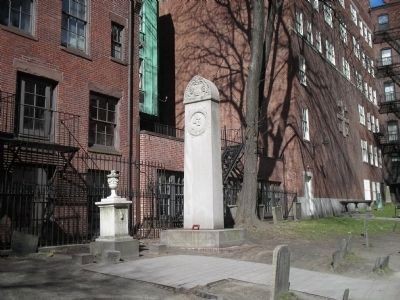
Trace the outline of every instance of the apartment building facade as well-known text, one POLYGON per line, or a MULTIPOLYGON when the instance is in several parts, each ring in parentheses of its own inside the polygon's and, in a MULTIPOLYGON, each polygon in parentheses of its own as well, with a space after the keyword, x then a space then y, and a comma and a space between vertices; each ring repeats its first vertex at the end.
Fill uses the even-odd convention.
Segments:
MULTIPOLYGON (((268 64, 265 68, 265 82, 261 82, 263 94, 260 100, 259 187, 276 187, 281 190, 294 192, 303 204, 303 214, 317 216, 333 214, 342 210, 339 202, 353 199, 379 201, 383 196, 384 186, 382 176, 382 153, 375 138, 376 133, 381 131, 379 117, 373 42, 373 25, 369 14, 367 1, 284 1, 278 16, 277 27, 268 64)), ((160 1, 160 20, 169 24, 172 34, 160 36, 160 47, 169 45, 168 53, 173 53, 174 67, 166 71, 160 60, 160 77, 169 79, 176 84, 163 92, 173 96, 175 127, 183 128, 183 96, 186 85, 193 76, 198 74, 214 82, 219 89, 221 98, 221 127, 240 131, 244 123, 245 83, 250 59, 249 30, 246 2, 234 1, 219 4, 212 1, 179 5, 173 0, 160 1)), ((157 154, 144 147, 140 152, 146 152, 149 157, 157 154)))
POLYGON ((371 16, 374 26, 374 41, 375 55, 377 62, 377 72, 379 91, 379 110, 384 121, 384 129, 383 134, 377 138, 381 144, 384 156, 384 177, 385 181, 390 188, 390 194, 393 201, 399 201, 400 197, 400 191, 399 187, 400 181, 399 173, 400 169, 399 125, 400 109, 399 103, 400 99, 400 22, 398 15, 400 12, 400 1, 386 1, 383 5, 372 8, 371 16))

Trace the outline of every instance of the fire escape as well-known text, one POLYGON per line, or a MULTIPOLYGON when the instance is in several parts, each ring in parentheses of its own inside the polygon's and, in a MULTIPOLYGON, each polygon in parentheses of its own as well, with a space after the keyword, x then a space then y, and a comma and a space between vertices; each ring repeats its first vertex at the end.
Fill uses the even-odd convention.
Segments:
MULTIPOLYGON (((385 87, 384 93, 380 95, 379 102, 379 113, 390 115, 387 125, 384 131, 380 133, 376 133, 376 137, 382 149, 383 154, 392 157, 400 155, 400 134, 398 121, 400 118, 400 92, 396 91, 400 88, 400 27, 390 28, 388 23, 379 24, 377 29, 374 33, 374 44, 380 44, 385 43, 391 48, 382 48, 380 57, 378 58, 376 68, 376 78, 388 78, 393 82, 392 87, 388 89, 385 87)), ((386 178, 388 182, 391 186, 400 186, 400 172, 399 165, 392 164, 388 170, 386 178)))
MULTIPOLYGON (((81 148, 76 136, 79 136, 79 116, 46 108, 40 105, 24 104, 19 104, 14 94, 7 93, 0 91, 0 219, 4 217, 9 219, 13 229, 41 236, 43 238, 52 239, 54 234, 74 229, 65 228, 58 230, 56 229, 64 223, 57 214, 62 204, 79 201, 86 201, 87 194, 85 173, 78 169, 73 159, 81 148)), ((75 210, 72 205, 69 210, 75 210)), ((70 219, 73 213, 68 213, 70 219)))

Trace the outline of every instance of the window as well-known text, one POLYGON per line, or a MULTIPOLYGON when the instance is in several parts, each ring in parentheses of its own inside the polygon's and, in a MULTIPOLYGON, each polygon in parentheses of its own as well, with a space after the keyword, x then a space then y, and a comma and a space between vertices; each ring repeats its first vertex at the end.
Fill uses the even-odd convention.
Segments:
POLYGON ((387 123, 388 131, 388 139, 390 142, 394 142, 398 141, 398 126, 397 121, 390 121, 387 123))
POLYGON ((357 88, 362 92, 363 89, 362 76, 359 72, 355 71, 356 83, 357 88))
POLYGON ((371 71, 371 67, 370 62, 371 61, 368 57, 367 55, 365 59, 366 61, 367 71, 370 75, 371 71))
POLYGON ((361 52, 361 60, 363 68, 366 68, 366 60, 365 53, 363 52, 361 52))
POLYGON ((363 36, 363 31, 364 33, 363 28, 363 23, 360 19, 359 21, 360 33, 361 36, 363 36))
POLYGON ((349 80, 350 80, 350 66, 346 59, 342 58, 342 71, 344 76, 349 80))
POLYGON ((373 103, 376 105, 378 105, 377 100, 377 95, 376 90, 373 90, 373 103))
POLYGON ((367 147, 368 149, 367 141, 363 140, 361 140, 361 144, 362 156, 362 160, 363 162, 367 162, 368 164, 368 154, 367 147))
POLYGON ((311 22, 307 22, 307 26, 306 37, 307 41, 311 44, 313 44, 313 37, 312 28, 312 24, 311 22))
POLYGON ((364 82, 364 94, 367 99, 368 97, 368 86, 367 82, 364 82))
POLYGON ((375 78, 375 73, 374 64, 374 60, 370 60, 371 72, 372 77, 375 78))
POLYGON ((324 18, 326 23, 331 27, 333 27, 332 10, 332 8, 326 4, 324 4, 324 18))
POLYGON ((303 33, 303 16, 302 12, 296 11, 296 31, 301 35, 303 35, 304 31, 303 33))
POLYGON ((343 0, 339 0, 340 3, 343 8, 345 8, 345 1, 343 0))
POLYGON ((345 24, 344 23, 340 23, 339 26, 340 37, 343 42, 347 44, 347 29, 345 24))
POLYGON ((389 27, 389 19, 388 14, 385 14, 378 16, 378 29, 381 30, 387 30, 389 27))
POLYGON ((382 168, 383 163, 382 158, 382 153, 381 149, 378 149, 378 167, 381 168, 382 168))
POLYGON ((372 46, 372 35, 370 31, 368 31, 368 43, 371 48, 372 46))
POLYGON ((335 50, 333 44, 331 44, 327 39, 326 42, 326 56, 328 60, 329 61, 334 65, 336 64, 335 59, 335 50))
POLYGON ((373 87, 369 86, 368 91, 369 92, 368 94, 368 98, 372 103, 373 101, 373 95, 372 88, 373 87))
POLYGON ((112 27, 111 36, 111 56, 115 58, 121 60, 123 59, 123 55, 122 51, 123 47, 123 31, 124 27, 116 23, 112 22, 111 27, 112 27))
POLYGON ((313 2, 313 8, 318 11, 319 11, 319 0, 312 0, 313 2))
POLYGON ((75 48, 82 51, 86 51, 87 35, 87 9, 86 0, 63 0, 62 5, 62 45, 68 47, 75 48))
POLYGON ((39 77, 27 75, 19 75, 18 84, 19 110, 18 108, 19 113, 18 134, 26 136, 32 136, 45 139, 50 139, 52 119, 53 115, 51 110, 53 106, 52 99, 54 84, 46 79, 39 77))
POLYGON ((360 56, 360 48, 358 42, 357 42, 355 37, 353 35, 352 39, 353 43, 353 50, 355 55, 359 60, 360 56))
POLYGON ((89 146, 97 145, 109 147, 114 147, 115 145, 116 115, 117 99, 110 97, 94 93, 90 93, 90 110, 89 133, 89 146))
POLYGON ((392 56, 390 47, 385 49, 381 49, 381 62, 382 66, 392 65, 392 56))
POLYGON ((357 12, 355 8, 351 3, 350 6, 350 11, 352 20, 357 26, 357 12))
POLYGON ((365 42, 369 43, 368 42, 368 29, 366 25, 365 23, 363 28, 364 30, 364 38, 365 42))
POLYGON ((392 82, 385 82, 384 85, 384 97, 385 101, 393 101, 395 100, 395 96, 394 83, 392 82))
POLYGON ((373 150, 374 152, 373 151, 374 155, 374 164, 377 168, 379 166, 378 161, 378 151, 376 145, 373 150))
POLYGON ((374 201, 374 203, 377 199, 377 192, 376 194, 377 187, 376 189, 377 183, 372 181, 371 180, 372 192, 372 201, 374 201))
POLYGON ((359 118, 360 124, 365 125, 365 111, 363 106, 359 105, 358 106, 359 114, 359 118))
POLYGON ((367 129, 370 130, 371 130, 371 117, 370 113, 367 113, 367 129))
POLYGON ((372 114, 371 116, 371 130, 374 134, 376 129, 375 124, 375 118, 372 114))
POLYGON ((299 58, 299 80, 301 84, 306 86, 307 84, 306 68, 306 64, 305 59, 304 57, 300 55, 299 58))
POLYGON ((309 117, 308 110, 307 108, 303 108, 302 111, 302 125, 303 139, 309 141, 310 141, 309 124, 309 117))
POLYGON ((322 45, 321 34, 320 32, 316 32, 316 36, 315 37, 316 41, 316 45, 319 52, 322 53, 322 45))
POLYGON ((32 34, 33 32, 33 0, 14 0, 12 1, 4 0, 0 2, 0 24, 7 26, 11 26, 19 29, 25 32, 32 34))
POLYGON ((378 134, 380 131, 379 120, 377 117, 375 120, 376 129, 375 130, 378 134))
POLYGON ((364 196, 365 200, 370 201, 371 201, 371 191, 370 180, 364 180, 364 196))
POLYGON ((369 162, 372 166, 373 164, 373 146, 371 143, 368 148, 369 150, 368 154, 369 162))

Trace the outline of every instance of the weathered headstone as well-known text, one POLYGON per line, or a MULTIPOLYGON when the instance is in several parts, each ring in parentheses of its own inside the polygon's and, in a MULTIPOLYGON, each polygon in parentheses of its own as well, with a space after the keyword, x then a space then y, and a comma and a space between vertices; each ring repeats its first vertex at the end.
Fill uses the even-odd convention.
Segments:
POLYGON ((342 299, 344 300, 348 300, 349 298, 349 289, 347 289, 349 288, 345 289, 342 299))
POLYGON ((37 252, 38 244, 39 237, 34 235, 24 233, 17 231, 13 231, 11 241, 11 248, 13 252, 20 255, 24 255, 37 252))
POLYGON ((276 224, 281 221, 283 220, 283 216, 282 207, 280 206, 275 206, 273 207, 272 208, 272 212, 273 220, 274 224, 276 224))
POLYGON ((72 255, 72 261, 77 264, 82 265, 84 265, 89 264, 94 262, 94 257, 92 254, 86 253, 78 253, 72 255))
POLYGON ((387 267, 388 269, 389 263, 389 256, 386 256, 382 257, 378 257, 375 262, 375 265, 373 269, 374 272, 379 272, 384 271, 387 267))
POLYGON ((336 270, 339 265, 343 260, 349 252, 349 248, 350 248, 349 244, 349 240, 345 239, 341 239, 339 243, 336 251, 333 252, 332 256, 332 260, 331 265, 334 270, 336 270))
POLYGON ((199 224, 201 229, 220 229, 224 228, 223 210, 223 197, 222 174, 219 102, 219 93, 215 85, 210 81, 200 76, 195 76, 189 83, 184 93, 185 117, 184 169, 185 174, 184 183, 184 229, 191 229, 194 224, 199 224))
POLYGON ((302 212, 301 203, 302 202, 296 202, 294 203, 293 204, 293 210, 294 208, 293 212, 294 218, 296 220, 301 220, 302 216, 301 210, 302 212))
POLYGON ((290 283, 289 284, 290 264, 290 253, 289 249, 287 245, 279 245, 274 249, 273 254, 273 263, 272 298, 274 300, 279 299, 280 295, 289 291, 289 287, 290 283))

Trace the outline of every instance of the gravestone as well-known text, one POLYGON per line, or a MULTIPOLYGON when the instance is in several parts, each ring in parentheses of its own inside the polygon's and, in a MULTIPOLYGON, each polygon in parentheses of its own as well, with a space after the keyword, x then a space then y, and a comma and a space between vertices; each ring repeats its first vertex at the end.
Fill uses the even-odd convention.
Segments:
POLYGON ((289 249, 287 245, 279 245, 274 249, 273 254, 273 263, 272 298, 274 300, 279 299, 280 295, 289 291, 289 287, 290 283, 289 284, 290 264, 290 254, 289 249))
POLYGON ((273 220, 274 224, 278 224, 277 223, 282 221, 283 220, 283 216, 282 207, 280 206, 273 206, 272 208, 272 212, 273 220))
POLYGON ((342 299, 343 300, 348 300, 349 298, 349 289, 347 289, 349 288, 345 289, 342 299))
POLYGON ((388 268, 389 264, 389 256, 386 256, 382 257, 378 257, 375 262, 375 265, 373 269, 373 272, 381 272, 388 268))
POLYGON ((14 253, 20 255, 24 255, 37 252, 39 237, 34 235, 24 233, 17 231, 13 231, 11 241, 11 248, 14 253))
POLYGON ((111 170, 111 174, 107 175, 109 187, 111 191, 111 195, 106 198, 101 199, 101 201, 94 204, 100 208, 100 235, 96 240, 96 241, 90 244, 90 253, 98 257, 104 257, 103 254, 107 251, 119 251, 122 258, 138 257, 139 253, 139 242, 129 235, 128 229, 129 207, 131 202, 117 195, 116 191, 118 186, 119 179, 119 175, 115 170, 111 170))
POLYGON ((350 246, 349 245, 349 240, 343 238, 339 243, 338 248, 332 255, 332 260, 331 265, 334 271, 335 270, 336 270, 339 265, 349 253, 350 246))
POLYGON ((161 243, 171 247, 196 248, 216 248, 227 247, 241 244, 244 239, 244 229, 224 229, 224 218, 221 149, 220 115, 219 108, 219 93, 215 85, 210 81, 200 76, 194 76, 186 88, 184 96, 185 114, 184 165, 184 229, 162 231, 160 235, 161 243))

